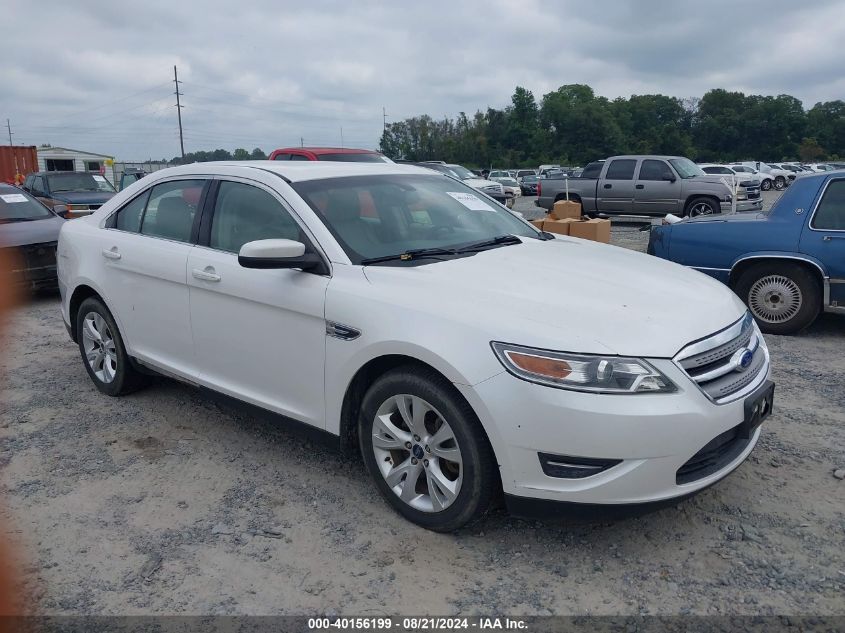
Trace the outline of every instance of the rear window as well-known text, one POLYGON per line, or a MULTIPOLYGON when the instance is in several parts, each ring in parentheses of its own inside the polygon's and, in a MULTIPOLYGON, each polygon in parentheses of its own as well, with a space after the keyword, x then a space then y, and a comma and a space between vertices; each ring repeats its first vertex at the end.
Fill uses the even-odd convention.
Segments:
POLYGON ((328 153, 317 155, 317 159, 321 161, 348 162, 384 163, 389 161, 383 155, 375 153, 328 153))

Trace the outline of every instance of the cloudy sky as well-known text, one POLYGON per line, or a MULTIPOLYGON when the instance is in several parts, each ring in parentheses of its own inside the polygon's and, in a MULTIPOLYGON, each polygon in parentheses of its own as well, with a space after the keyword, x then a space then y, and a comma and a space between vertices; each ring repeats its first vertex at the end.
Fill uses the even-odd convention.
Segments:
POLYGON ((845 36, 845 4, 842 0, 632 1, 467 0, 408 2, 245 0, 144 0, 135 3, 52 0, 5 0, 0 51, 0 118, 11 120, 15 143, 59 145, 113 155, 122 160, 167 159, 179 154, 172 65, 176 64, 182 81, 185 150, 260 147, 267 151, 288 145, 341 145, 362 147, 377 147, 385 107, 389 121, 424 113, 437 117, 507 105, 516 84, 527 87, 538 97, 566 83, 586 83, 606 97, 659 93, 689 98, 716 86, 760 94, 793 94, 810 107, 817 101, 845 98, 845 82, 840 53, 845 36))

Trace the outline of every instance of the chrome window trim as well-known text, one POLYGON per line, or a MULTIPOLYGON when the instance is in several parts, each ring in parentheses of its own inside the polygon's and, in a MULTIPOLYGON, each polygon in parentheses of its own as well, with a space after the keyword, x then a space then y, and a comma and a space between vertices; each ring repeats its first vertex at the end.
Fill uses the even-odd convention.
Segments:
POLYGON ((843 178, 830 178, 825 184, 814 205, 808 225, 808 229, 815 232, 822 232, 845 233, 845 229, 822 229, 814 227, 814 223, 818 208, 831 183, 836 182, 845 181, 843 178))

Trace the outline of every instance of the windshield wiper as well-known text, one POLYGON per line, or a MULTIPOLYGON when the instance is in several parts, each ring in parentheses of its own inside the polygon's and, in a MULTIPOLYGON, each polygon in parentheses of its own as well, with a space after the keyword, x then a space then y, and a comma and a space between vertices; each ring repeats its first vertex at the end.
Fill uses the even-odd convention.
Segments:
POLYGON ((430 248, 413 249, 397 254, 361 259, 361 265, 366 265, 397 260, 404 261, 440 255, 454 255, 458 253, 456 249, 434 247, 430 248))
POLYGON ((472 252, 473 251, 486 249, 486 248, 500 245, 521 244, 522 240, 518 237, 514 235, 502 235, 494 238, 470 244, 461 248, 456 251, 458 253, 472 252))

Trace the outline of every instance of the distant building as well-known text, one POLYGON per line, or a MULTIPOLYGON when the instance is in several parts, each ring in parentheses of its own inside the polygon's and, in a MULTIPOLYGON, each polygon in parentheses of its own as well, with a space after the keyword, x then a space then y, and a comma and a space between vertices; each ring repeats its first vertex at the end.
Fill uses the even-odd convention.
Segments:
POLYGON ((114 160, 113 156, 60 147, 38 147, 38 171, 79 171, 96 172, 101 174, 114 184, 114 177, 113 168, 114 160))

